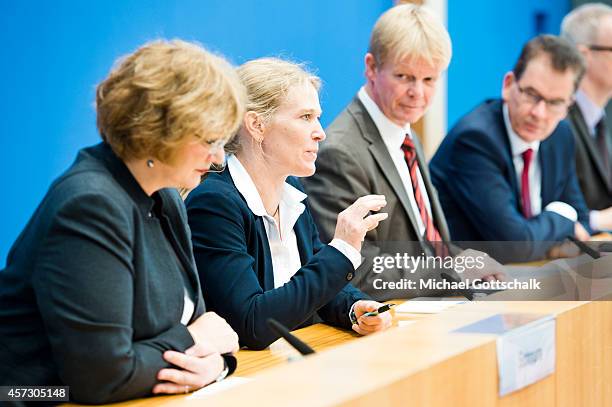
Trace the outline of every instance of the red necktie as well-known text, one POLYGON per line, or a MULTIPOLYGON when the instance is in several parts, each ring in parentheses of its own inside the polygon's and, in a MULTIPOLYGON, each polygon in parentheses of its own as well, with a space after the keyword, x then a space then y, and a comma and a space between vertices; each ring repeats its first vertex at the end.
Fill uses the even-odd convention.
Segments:
POLYGON ((407 134, 401 148, 404 153, 404 155, 409 171, 415 199, 419 210, 420 216, 425 226, 425 237, 428 242, 442 242, 442 239, 437 229, 434 224, 431 216, 429 216, 424 198, 420 190, 417 173, 418 167, 418 161, 416 156, 416 152, 414 144, 411 138, 407 134))
POLYGON ((522 207, 523 215, 528 219, 532 217, 529 181, 529 170, 530 166, 533 156, 533 149, 529 148, 521 154, 524 162, 521 178, 521 189, 522 207))

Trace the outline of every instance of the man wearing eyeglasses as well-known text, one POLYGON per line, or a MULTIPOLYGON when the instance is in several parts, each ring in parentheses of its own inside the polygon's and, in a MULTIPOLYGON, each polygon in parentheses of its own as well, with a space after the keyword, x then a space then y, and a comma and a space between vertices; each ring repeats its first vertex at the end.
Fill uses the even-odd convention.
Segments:
POLYGON ((589 239, 589 214, 577 181, 574 164, 574 140, 568 124, 563 121, 584 71, 583 58, 569 42, 551 35, 541 35, 526 43, 513 70, 505 75, 503 80, 502 99, 486 101, 461 119, 448 134, 430 163, 432 178, 448 221, 452 239, 456 241, 506 241, 523 242, 522 249, 514 252, 510 261, 525 261, 545 258, 550 249, 570 235, 582 240, 589 239))
MULTIPOLYGON (((576 167, 578 179, 587 204, 590 209, 609 211, 608 207, 612 206, 612 143, 610 130, 606 123, 605 107, 612 97, 612 7, 599 3, 590 3, 577 8, 565 17, 562 23, 562 36, 575 45, 584 58, 587 66, 585 75, 576 94, 576 103, 569 109, 568 118, 573 128, 576 144, 576 167)), ((612 224, 600 225, 605 230, 612 230, 612 224)), ((598 217, 596 212, 593 216, 598 217)))

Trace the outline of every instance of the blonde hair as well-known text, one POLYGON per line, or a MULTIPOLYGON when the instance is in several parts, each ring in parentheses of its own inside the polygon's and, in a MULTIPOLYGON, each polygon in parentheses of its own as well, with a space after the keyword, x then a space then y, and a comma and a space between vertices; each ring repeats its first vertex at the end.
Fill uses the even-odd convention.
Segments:
MULTIPOLYGON (((260 115, 264 121, 269 120, 284 101, 290 89, 294 86, 309 83, 319 92, 321 85, 320 78, 308 71, 304 64, 295 63, 277 58, 259 58, 245 63, 237 68, 238 75, 245 87, 247 96, 246 105, 246 111, 252 111, 260 115)), ((230 154, 239 151, 240 145, 240 137, 238 136, 226 145, 226 152, 230 154)))
POLYGON ((241 122, 244 111, 245 91, 232 66, 221 57, 212 54, 196 44, 178 40, 168 41, 158 40, 144 45, 133 53, 119 60, 107 78, 98 85, 96 93, 97 125, 102 138, 107 142, 118 156, 125 160, 153 157, 163 162, 173 163, 177 149, 191 138, 204 141, 213 141, 233 135, 241 122))
POLYGON ((440 66, 446 70, 452 55, 451 40, 446 29, 436 14, 426 7, 414 4, 402 4, 393 7, 380 16, 372 30, 368 52, 372 54, 377 64, 382 65, 388 62, 395 62, 406 57, 420 59, 424 59, 428 64, 440 66))
POLYGON ((561 36, 568 40, 575 45, 579 44, 588 45, 594 44, 597 39, 598 32, 601 20, 607 16, 612 16, 612 7, 602 3, 587 3, 575 9, 564 17, 561 26, 561 36))

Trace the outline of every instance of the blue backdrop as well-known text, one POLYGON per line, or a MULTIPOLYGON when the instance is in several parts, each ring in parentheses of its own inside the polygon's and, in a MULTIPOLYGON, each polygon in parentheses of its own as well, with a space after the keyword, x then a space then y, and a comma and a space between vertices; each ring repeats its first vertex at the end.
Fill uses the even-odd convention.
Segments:
MULTIPOLYGON (((380 14, 392 5, 392 0, 316 0, 301 2, 276 0, 258 1, 239 0, 233 1, 172 1, 150 0, 31 1, 5 0, 0 3, 0 34, 3 62, 0 66, 1 111, 0 130, 0 165, 2 198, 0 202, 0 268, 11 245, 44 195, 49 185, 73 160, 78 149, 98 141, 93 103, 95 85, 105 77, 116 58, 132 51, 143 42, 160 37, 195 40, 223 54, 236 64, 255 57, 274 55, 309 62, 325 82, 321 97, 324 111, 322 122, 325 126, 345 106, 363 82, 363 58, 372 25, 380 14)), ((449 1, 449 27, 454 45, 454 57, 449 70, 449 124, 485 97, 498 95, 503 74, 511 65, 524 41, 538 31, 557 32, 560 19, 569 9, 566 0, 533 0, 495 1, 449 1)))
POLYGON ((570 0, 478 0, 476 1, 448 1, 448 27, 453 43, 453 57, 448 74, 448 122, 449 128, 461 117, 486 98, 500 97, 503 76, 507 71, 511 70, 525 42, 534 36, 542 33, 559 34, 561 19, 570 11, 570 0))

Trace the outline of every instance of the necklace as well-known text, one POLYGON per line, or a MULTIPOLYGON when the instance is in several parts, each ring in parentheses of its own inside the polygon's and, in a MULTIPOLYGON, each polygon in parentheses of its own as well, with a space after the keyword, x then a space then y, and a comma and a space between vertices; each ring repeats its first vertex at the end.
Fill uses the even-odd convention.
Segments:
POLYGON ((278 214, 280 205, 278 205, 275 211, 271 216, 274 217, 278 214))

